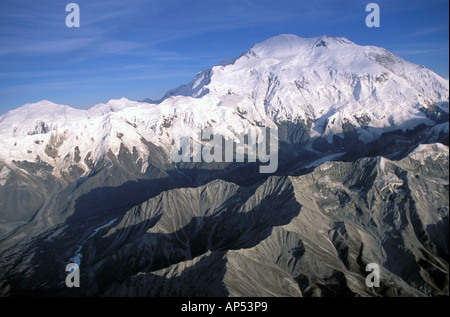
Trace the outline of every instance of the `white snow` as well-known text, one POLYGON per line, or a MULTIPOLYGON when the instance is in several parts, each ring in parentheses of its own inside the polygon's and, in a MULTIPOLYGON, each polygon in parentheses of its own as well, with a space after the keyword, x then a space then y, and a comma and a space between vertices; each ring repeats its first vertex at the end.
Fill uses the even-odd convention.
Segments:
POLYGON ((117 219, 116 217, 115 219, 113 219, 107 223, 103 225, 96 228, 90 236, 88 236, 88 238, 84 240, 75 252, 75 255, 71 258, 69 260, 70 263, 74 263, 78 265, 79 267, 81 264, 82 255, 81 251, 87 240, 91 238, 97 234, 102 228, 107 227, 113 224, 117 219))
POLYGON ((9 177, 10 171, 6 166, 1 166, 0 169, 0 186, 4 186, 9 177))
MULTIPOLYGON (((12 169, 17 167, 11 161, 18 160, 35 161, 39 159, 55 167, 53 174, 57 176, 74 164, 89 172, 84 159, 89 155, 95 164, 110 151, 117 156, 122 144, 132 153, 134 147, 143 163, 147 162, 149 153, 142 139, 160 146, 169 152, 172 141, 179 141, 181 137, 198 135, 199 129, 209 126, 226 137, 234 137, 233 132, 239 133, 261 124, 272 127, 276 121, 312 122, 312 137, 323 136, 331 142, 333 135, 343 133, 343 125, 347 122, 357 127, 360 139, 365 142, 370 142, 384 132, 395 129, 412 127, 420 123, 435 125, 418 109, 436 103, 441 109, 448 109, 449 83, 428 69, 408 62, 382 48, 371 46, 360 46, 346 39, 323 36, 305 39, 292 35, 281 35, 257 44, 237 59, 227 59, 208 70, 202 71, 188 84, 172 90, 157 104, 133 101, 124 98, 97 105, 88 110, 80 110, 46 101, 25 105, 0 116, 0 159, 12 169), (81 159, 75 162, 76 152, 81 159)), ((144 164, 142 172, 148 167, 144 164)))
MULTIPOLYGON (((303 168, 308 168, 315 167, 319 166, 328 161, 333 161, 343 156, 347 152, 340 152, 342 153, 331 154, 323 157, 315 161, 310 163, 303 168)), ((321 169, 322 170, 326 170, 328 166, 328 165, 321 169)))
POLYGON ((89 239, 96 235, 101 229, 107 227, 111 225, 116 221, 117 221, 118 218, 114 218, 116 219, 113 219, 107 223, 101 226, 97 227, 94 231, 88 238, 89 239))
POLYGON ((402 186, 404 182, 399 178, 398 177, 398 176, 391 172, 388 172, 387 174, 379 178, 374 184, 379 191, 381 193, 385 193, 386 190, 393 192, 395 187, 396 188, 402 186))
POLYGON ((84 245, 85 241, 83 241, 82 245, 80 245, 78 249, 75 251, 75 255, 71 258, 69 260, 70 263, 74 263, 78 265, 79 267, 81 264, 81 259, 82 257, 81 250, 84 245))
POLYGON ((440 143, 435 143, 433 144, 422 144, 417 147, 409 156, 413 159, 418 161, 422 163, 420 164, 425 164, 426 159, 429 158, 433 160, 436 160, 441 157, 445 157, 448 158, 449 156, 449 147, 440 143))
POLYGON ((378 163, 379 169, 381 172, 385 172, 385 168, 387 160, 387 159, 383 157, 379 157, 379 161, 378 163))
POLYGON ((318 186, 319 185, 324 186, 327 188, 334 188, 345 189, 345 186, 340 182, 335 182, 327 175, 322 177, 317 181, 318 186))

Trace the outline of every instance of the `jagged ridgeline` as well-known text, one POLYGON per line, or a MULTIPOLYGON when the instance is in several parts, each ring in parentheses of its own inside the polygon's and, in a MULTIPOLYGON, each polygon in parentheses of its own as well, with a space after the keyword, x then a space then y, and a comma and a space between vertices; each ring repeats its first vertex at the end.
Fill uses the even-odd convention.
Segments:
POLYGON ((169 91, 161 100, 141 102, 120 99, 97 105, 88 110, 80 110, 46 101, 26 105, 0 116, 0 295, 122 296, 429 296, 448 295, 448 202, 449 82, 422 66, 415 65, 382 48, 358 45, 344 38, 321 37, 306 39, 291 35, 281 35, 257 44, 238 58, 229 59, 199 74, 188 84, 169 91), (236 136, 261 127, 276 127, 278 139, 276 173, 260 173, 260 162, 238 162, 172 161, 170 153, 174 141, 196 135, 205 128, 238 142, 236 136), (67 288, 65 266, 71 262, 79 264, 80 288, 67 288), (380 286, 368 288, 366 265, 376 263, 380 269, 380 286))

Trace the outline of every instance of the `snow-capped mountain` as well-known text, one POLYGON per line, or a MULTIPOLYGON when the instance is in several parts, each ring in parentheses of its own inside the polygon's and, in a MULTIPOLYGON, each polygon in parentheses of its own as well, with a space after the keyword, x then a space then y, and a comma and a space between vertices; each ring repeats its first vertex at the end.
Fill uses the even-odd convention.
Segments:
MULTIPOLYGON (((0 117, 0 160, 14 168, 13 160, 41 161, 55 167, 54 174, 75 164, 87 173, 90 169, 85 162, 86 157, 96 162, 110 151, 117 156, 122 144, 131 152, 137 151, 143 162, 148 160, 148 151, 142 140, 161 146, 167 150, 172 142, 184 136, 193 135, 202 127, 210 126, 225 136, 259 125, 271 126, 285 122, 302 123, 308 134, 310 143, 317 138, 324 138, 331 144, 334 135, 341 135, 350 128, 357 131, 358 139, 369 143, 388 130, 412 128, 421 123, 435 125, 430 114, 448 116, 449 82, 422 66, 415 65, 382 48, 371 46, 359 46, 346 39, 323 36, 305 39, 292 35, 281 35, 257 44, 237 59, 230 59, 198 74, 192 82, 168 92, 158 104, 130 101, 124 98, 97 105, 88 110, 79 110, 45 101, 25 105, 0 117)), ((143 163, 142 172, 148 166, 143 163)))
POLYGON ((228 59, 199 74, 188 84, 171 90, 158 102, 138 102, 122 98, 81 110, 45 101, 26 105, 0 116, 0 290, 0 296, 28 295, 89 296, 443 296, 448 296, 448 192, 449 82, 424 67, 412 64, 382 48, 358 45, 346 39, 323 36, 307 39, 291 35, 281 35, 257 44, 238 58, 228 59), (226 137, 235 138, 237 133, 274 125, 278 127, 279 145, 279 168, 276 174, 260 174, 253 163, 171 162, 169 153, 173 143, 186 136, 195 137, 206 126, 226 137), (67 275, 64 269, 69 262, 80 264, 82 288, 67 288, 64 283, 67 275), (366 287, 367 263, 378 263, 381 269, 381 288, 366 287))

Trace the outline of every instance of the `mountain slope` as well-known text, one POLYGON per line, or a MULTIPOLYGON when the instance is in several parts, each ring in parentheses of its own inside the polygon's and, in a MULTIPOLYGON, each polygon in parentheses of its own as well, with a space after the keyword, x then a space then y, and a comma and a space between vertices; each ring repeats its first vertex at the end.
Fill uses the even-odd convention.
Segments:
MULTIPOLYGON (((276 223, 264 239, 252 240, 246 231, 240 234, 246 238, 240 243, 232 241, 224 254, 224 248, 212 245, 192 260, 183 256, 184 261, 153 272, 152 266, 144 265, 123 282, 115 283, 104 295, 126 295, 212 295, 219 292, 234 296, 351 296, 359 295, 423 296, 448 294, 448 206, 448 190, 448 147, 438 145, 427 146, 427 155, 417 159, 416 152, 401 161, 391 161, 381 157, 359 160, 353 163, 329 162, 320 165, 312 174, 277 180, 269 179, 263 186, 271 187, 280 182, 286 183, 295 196, 288 196, 294 203, 289 204, 298 210, 288 216, 290 208, 285 205, 278 209, 267 208, 267 215, 275 220, 277 215, 287 215, 289 224, 276 223), (381 287, 370 289, 365 286, 366 268, 367 263, 378 263, 381 271, 381 287), (196 275, 214 282, 208 285, 189 286, 196 275), (421 158, 432 161, 433 167, 422 164, 421 158), (424 193, 434 196, 424 198, 424 193)), ((189 234, 178 235, 178 239, 189 243, 203 231, 210 234, 204 244, 210 244, 219 225, 207 230, 209 220, 202 221, 193 217, 189 226, 179 224, 182 233, 189 227, 189 234)), ((149 244, 154 245, 152 233, 165 231, 163 225, 166 212, 162 210, 162 215, 150 229, 140 233, 132 239, 135 245, 149 244)), ((122 236, 131 228, 123 222, 110 230, 101 238, 108 240, 112 233, 120 230, 122 236)), ((147 218, 144 211, 153 210, 146 204, 129 212, 143 221, 147 218)), ((123 258, 143 258, 120 253, 123 258)), ((129 250, 144 250, 139 248, 128 245, 129 250)), ((179 218, 167 210, 173 219, 179 218)), ((195 205, 197 200, 193 199, 189 205, 195 205)), ((156 249, 165 247, 156 244, 156 249)), ((251 227, 245 226, 251 232, 251 227)))
MULTIPOLYGON (((313 172, 301 176, 271 177, 261 183, 244 187, 218 180, 196 188, 185 188, 166 191, 120 214, 111 214, 95 227, 86 222, 70 223, 37 235, 24 251, 33 267, 26 270, 17 264, 9 269, 9 289, 14 294, 39 292, 69 296, 362 296, 432 296, 448 294, 448 159, 448 145, 422 145, 403 160, 393 161, 380 157, 358 159, 354 162, 326 162, 315 168, 313 172), (64 273, 50 267, 64 267, 75 255, 80 259, 82 289, 64 288, 64 273), (365 284, 366 266, 369 262, 380 265, 380 288, 367 288, 365 284), (74 241, 75 232, 84 232, 78 243, 74 241), (46 286, 39 286, 45 276, 46 286)), ((1 254, 5 260, 0 268, 3 273, 15 251, 11 249, 1 254)))

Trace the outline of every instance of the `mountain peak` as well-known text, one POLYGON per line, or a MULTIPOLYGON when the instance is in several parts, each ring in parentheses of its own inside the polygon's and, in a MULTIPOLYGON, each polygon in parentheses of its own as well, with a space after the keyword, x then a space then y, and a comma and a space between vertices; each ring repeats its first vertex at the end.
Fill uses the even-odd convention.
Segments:
POLYGON ((53 110, 57 109, 61 109, 66 107, 68 106, 61 105, 53 102, 45 99, 34 103, 29 103, 25 104, 17 109, 15 110, 22 109, 36 109, 36 108, 53 110))
POLYGON ((16 118, 21 117, 25 118, 36 117, 42 117, 57 116, 72 112, 78 112, 82 110, 72 108, 66 105, 57 104, 48 100, 42 100, 35 103, 28 103, 16 109, 9 111, 1 117, 14 117, 16 118))
POLYGON ((299 54, 306 49, 309 50, 319 47, 327 47, 330 45, 354 44, 354 43, 345 38, 339 37, 330 37, 326 35, 310 38, 303 38, 293 34, 280 34, 282 35, 275 36, 255 45, 251 50, 255 55, 264 57, 269 56, 276 57, 299 54))
POLYGON ((8 112, 1 116, 0 117, 0 135, 5 138, 8 137, 16 137, 46 133, 59 127, 68 127, 71 123, 88 118, 85 111, 83 110, 72 108, 66 105, 57 104, 47 100, 43 100, 35 103, 29 103, 8 112))

